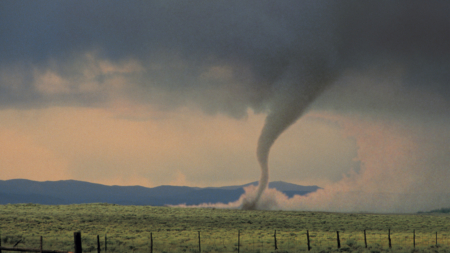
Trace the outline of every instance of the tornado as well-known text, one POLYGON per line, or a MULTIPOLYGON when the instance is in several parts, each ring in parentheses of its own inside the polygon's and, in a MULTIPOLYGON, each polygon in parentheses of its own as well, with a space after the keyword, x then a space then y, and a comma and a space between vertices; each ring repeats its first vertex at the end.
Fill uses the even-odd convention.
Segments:
POLYGON ((334 67, 332 67, 333 63, 332 59, 324 60, 322 57, 314 61, 307 61, 311 65, 304 67, 296 66, 287 70, 286 76, 279 81, 281 88, 276 95, 270 111, 267 116, 262 130, 258 140, 256 155, 261 169, 261 174, 256 195, 252 199, 243 199, 242 209, 249 210, 258 209, 258 204, 264 191, 267 187, 269 182, 269 168, 268 161, 270 150, 278 137, 304 114, 310 104, 333 82, 338 70, 334 67))

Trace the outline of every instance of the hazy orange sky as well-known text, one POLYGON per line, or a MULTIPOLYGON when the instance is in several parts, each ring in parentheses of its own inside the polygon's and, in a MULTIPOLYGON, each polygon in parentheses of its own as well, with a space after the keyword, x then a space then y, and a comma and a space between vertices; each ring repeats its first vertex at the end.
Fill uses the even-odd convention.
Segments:
MULTIPOLYGON (((89 108, 53 107, 51 108, 27 110, 1 110, 0 118, 3 123, 0 132, 2 152, 1 167, 8 169, 3 170, 2 179, 24 178, 41 181, 50 180, 74 179, 106 184, 156 186, 163 184, 201 186, 217 186, 233 184, 241 184, 257 180, 259 173, 259 167, 256 161, 255 148, 260 129, 264 121, 264 115, 256 115, 250 112, 246 119, 237 120, 222 115, 208 116, 199 111, 183 109, 161 115, 150 110, 144 112, 147 119, 133 120, 123 118, 119 108, 89 108)), ((356 143, 350 138, 344 137, 337 124, 312 118, 306 118, 283 135, 274 147, 271 162, 274 168, 271 179, 307 184, 318 184, 341 179, 343 174, 354 167, 353 159, 356 155, 356 143), (327 171, 327 177, 323 177, 323 171, 327 171)))
MULTIPOLYGON (((325 187, 321 200, 336 196, 336 192, 409 193, 420 199, 428 199, 422 193, 449 194, 450 136, 450 43, 450 3, 441 1, 421 2, 405 5, 398 1, 350 1, 340 4, 330 1, 200 1, 195 3, 164 1, 129 1, 123 2, 97 1, 42 1, 24 2, 7 0, 0 2, 0 156, 0 180, 22 178, 41 181, 73 179, 111 185, 140 185, 150 187, 169 184, 205 187, 244 184, 258 180, 261 174, 256 152, 259 136, 269 137, 260 142, 268 146, 270 180, 325 187)), ((432 204, 423 200, 421 205, 444 206, 450 203, 433 200, 432 204)), ((350 204, 344 208, 332 206, 330 210, 353 210, 350 204)))

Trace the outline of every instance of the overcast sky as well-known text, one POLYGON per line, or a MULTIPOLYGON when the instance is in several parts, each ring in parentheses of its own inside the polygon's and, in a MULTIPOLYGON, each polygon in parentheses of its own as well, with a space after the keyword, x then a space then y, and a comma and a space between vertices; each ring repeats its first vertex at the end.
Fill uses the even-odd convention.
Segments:
MULTIPOLYGON (((73 1, 4 1, 0 5, 0 180, 23 178, 39 181, 73 179, 111 185, 140 185, 150 187, 166 184, 204 187, 242 184, 258 180, 261 172, 256 156, 257 141, 268 115, 297 115, 276 141, 269 156, 270 180, 321 186, 330 191, 385 193, 389 192, 419 194, 424 200, 407 208, 448 207, 450 203, 439 198, 429 202, 423 194, 450 194, 450 127, 450 3, 443 1, 265 1, 73 1), (296 108, 301 105, 308 106, 305 111, 296 108)), ((338 203, 321 209, 338 210, 354 210, 353 206, 338 203)), ((404 210, 396 206, 393 211, 404 210)))

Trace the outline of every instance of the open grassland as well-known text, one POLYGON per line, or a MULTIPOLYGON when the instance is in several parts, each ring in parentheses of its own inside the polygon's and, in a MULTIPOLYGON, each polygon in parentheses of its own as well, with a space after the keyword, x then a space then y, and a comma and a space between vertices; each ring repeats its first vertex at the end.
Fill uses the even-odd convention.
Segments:
POLYGON ((307 252, 306 230, 310 232, 311 252, 411 252, 413 248, 413 229, 416 234, 416 249, 420 252, 450 252, 450 215, 414 214, 401 215, 373 214, 358 214, 288 211, 257 211, 180 208, 141 206, 124 206, 105 204, 64 205, 54 206, 28 204, 0 205, 0 229, 2 246, 12 246, 21 240, 17 247, 26 248, 39 248, 39 236, 44 237, 44 249, 73 251, 73 232, 82 231, 83 252, 96 252, 96 237, 100 234, 102 253, 104 248, 106 234, 108 252, 150 252, 150 232, 153 237, 153 252, 199 252, 198 231, 200 231, 202 252, 237 252, 238 244, 238 231, 240 231, 240 252, 307 252), (340 231, 341 249, 337 249, 336 231, 340 231), (392 250, 388 249, 388 229, 391 230, 392 250), (274 249, 274 233, 276 229, 278 250, 274 249), (364 229, 366 229, 368 249, 364 247, 364 229), (435 246, 436 232, 438 236, 438 247, 435 246))

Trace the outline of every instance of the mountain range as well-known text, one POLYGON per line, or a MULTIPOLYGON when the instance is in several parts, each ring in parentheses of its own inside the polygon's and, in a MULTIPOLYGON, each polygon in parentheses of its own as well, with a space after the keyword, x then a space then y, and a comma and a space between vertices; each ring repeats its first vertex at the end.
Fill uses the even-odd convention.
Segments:
MULTIPOLYGON (((110 186, 99 184, 73 180, 51 181, 40 182, 23 179, 15 179, 11 180, 0 180, 0 204, 33 203, 39 204, 56 205, 90 203, 105 203, 125 205, 149 205, 156 206, 186 204, 189 205, 195 205, 203 203, 227 203, 235 201, 244 193, 244 187, 251 185, 257 185, 259 182, 254 182, 243 185, 199 188, 199 187, 176 186, 164 185, 152 188, 137 186, 110 186)), ((278 181, 268 183, 270 188, 275 188, 290 197, 294 195, 305 195, 321 188, 317 186, 304 186, 278 181)))

